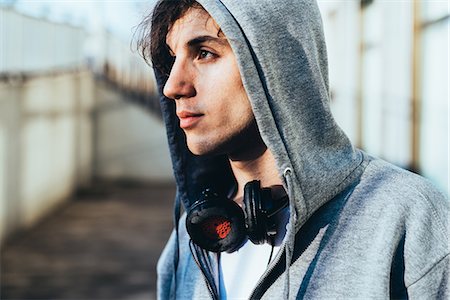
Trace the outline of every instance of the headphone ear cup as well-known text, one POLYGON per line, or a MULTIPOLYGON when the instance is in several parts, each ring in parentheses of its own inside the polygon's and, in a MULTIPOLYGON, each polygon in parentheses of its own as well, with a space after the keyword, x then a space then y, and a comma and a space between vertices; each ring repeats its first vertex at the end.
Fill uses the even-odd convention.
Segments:
POLYGON ((203 197, 193 204, 187 215, 186 222, 186 228, 193 242, 202 248, 209 251, 216 252, 232 252, 238 249, 245 242, 246 234, 244 219, 244 214, 241 208, 233 201, 227 198, 211 192, 207 190, 203 193, 203 197))
POLYGON ((267 217, 264 210, 262 206, 262 192, 260 186, 260 182, 256 180, 246 183, 244 190, 244 203, 245 221, 247 232, 248 238, 255 244, 260 244, 264 243, 267 239, 266 230, 266 221, 267 217))

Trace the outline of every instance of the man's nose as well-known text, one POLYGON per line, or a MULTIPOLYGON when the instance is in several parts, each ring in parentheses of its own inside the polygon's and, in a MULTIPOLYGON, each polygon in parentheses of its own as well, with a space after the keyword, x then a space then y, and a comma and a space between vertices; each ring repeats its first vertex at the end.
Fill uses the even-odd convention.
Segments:
POLYGON ((189 68, 188 63, 176 59, 173 65, 168 79, 164 87, 163 92, 167 98, 177 100, 177 99, 186 98, 190 97, 195 96, 196 92, 193 83, 193 76, 192 72, 189 68))

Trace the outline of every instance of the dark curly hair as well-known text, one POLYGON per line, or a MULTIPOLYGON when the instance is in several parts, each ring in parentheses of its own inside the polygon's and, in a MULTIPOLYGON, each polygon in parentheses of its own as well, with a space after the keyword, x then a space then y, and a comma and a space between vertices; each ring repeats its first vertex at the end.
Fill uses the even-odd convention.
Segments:
POLYGON ((197 2, 193 0, 159 0, 155 6, 152 13, 146 16, 142 22, 138 26, 138 30, 137 31, 139 35, 137 42, 137 50, 148 64, 151 60, 151 65, 156 69, 165 75, 169 74, 173 63, 173 59, 169 53, 169 50, 166 44, 166 37, 174 23, 186 13, 191 8, 203 9, 203 7, 197 2))

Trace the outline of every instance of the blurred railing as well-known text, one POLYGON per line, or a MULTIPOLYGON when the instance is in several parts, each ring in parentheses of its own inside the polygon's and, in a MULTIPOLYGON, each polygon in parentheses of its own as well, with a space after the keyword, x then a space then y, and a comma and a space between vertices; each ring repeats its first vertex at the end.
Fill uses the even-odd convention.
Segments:
POLYGON ((82 28, 25 15, 7 7, 0 7, 0 33, 2 44, 2 52, 0 56, 0 80, 7 81, 9 77, 24 78, 88 68, 96 75, 96 79, 104 80, 117 90, 127 96, 129 100, 144 106, 159 116, 160 112, 158 100, 156 94, 155 80, 151 69, 138 54, 131 50, 130 41, 123 41, 105 29, 98 32, 88 32, 82 28))
POLYGON ((110 33, 105 32, 98 36, 92 36, 91 38, 101 42, 103 49, 101 53, 105 56, 97 55, 96 63, 92 67, 98 79, 104 80, 113 88, 119 91, 130 100, 150 110, 159 117, 161 118, 160 109, 155 80, 151 67, 144 63, 144 60, 136 53, 131 50, 129 44, 125 43, 110 33))

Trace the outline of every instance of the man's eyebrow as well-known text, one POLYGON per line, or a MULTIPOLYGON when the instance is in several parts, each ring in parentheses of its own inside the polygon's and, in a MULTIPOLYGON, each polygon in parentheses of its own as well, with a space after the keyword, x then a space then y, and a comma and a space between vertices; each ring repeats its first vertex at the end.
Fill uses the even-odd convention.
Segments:
POLYGON ((213 42, 217 43, 222 46, 226 46, 228 43, 228 42, 226 38, 215 37, 207 35, 203 35, 205 36, 199 36, 192 39, 187 42, 187 46, 192 47, 196 46, 205 42, 213 42))
MULTIPOLYGON (((220 45, 221 46, 227 46, 229 41, 225 38, 209 36, 210 35, 205 35, 203 36, 199 36, 192 39, 187 42, 187 46, 190 47, 195 47, 199 45, 200 44, 207 42, 214 42, 220 45)), ((174 53, 170 47, 166 42, 166 45, 171 55, 174 53)))

